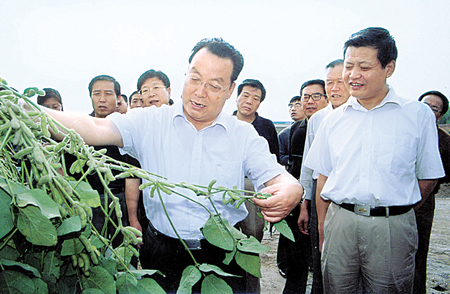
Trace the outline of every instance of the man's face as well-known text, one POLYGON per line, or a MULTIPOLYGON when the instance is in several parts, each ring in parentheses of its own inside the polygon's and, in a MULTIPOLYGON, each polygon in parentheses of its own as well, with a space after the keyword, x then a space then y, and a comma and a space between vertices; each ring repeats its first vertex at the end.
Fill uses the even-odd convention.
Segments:
POLYGON ((239 113, 244 116, 254 116, 259 107, 261 103, 262 92, 260 89, 250 86, 244 86, 240 94, 237 98, 237 103, 238 113, 239 113))
POLYGON ((94 83, 92 87, 91 97, 94 110, 94 115, 99 118, 103 118, 115 111, 117 104, 117 98, 116 94, 114 90, 114 83, 111 81, 99 80, 94 83))
POLYGON ((337 108, 346 102, 350 96, 349 90, 345 87, 344 81, 342 76, 344 67, 342 64, 336 66, 332 68, 328 68, 326 74, 326 89, 327 97, 330 102, 333 106, 333 108, 337 108))
POLYGON ((296 100, 289 104, 289 111, 291 118, 294 122, 304 119, 306 116, 304 111, 303 108, 301 100, 296 100))
POLYGON ((445 114, 442 114, 443 106, 443 102, 441 98, 435 95, 426 95, 422 100, 422 102, 428 105, 432 110, 436 117, 436 122, 440 120, 443 116, 445 114))
POLYGON ((388 92, 388 88, 386 83, 386 79, 391 76, 395 68, 395 61, 392 61, 383 69, 380 62, 377 57, 378 50, 370 47, 348 47, 345 56, 343 75, 344 81, 350 93, 353 96, 363 105, 369 105, 373 107, 380 103, 384 98, 388 92))
POLYGON ((62 106, 60 102, 55 98, 51 97, 46 100, 45 101, 43 104, 44 107, 59 111, 62 111, 62 106))
POLYGON ((160 108, 163 104, 168 104, 170 96, 171 90, 170 88, 166 88, 163 83, 160 79, 156 77, 152 77, 144 81, 141 87, 140 92, 142 97, 143 103, 143 107, 146 107, 155 105, 160 108))
POLYGON ((136 108, 143 107, 143 100, 140 94, 138 93, 136 93, 130 97, 130 109, 136 108))
POLYGON ((186 80, 184 85, 182 97, 183 103, 183 110, 188 120, 199 130, 212 124, 222 110, 227 99, 230 98, 235 86, 235 82, 231 84, 231 77, 233 69, 233 64, 232 60, 219 57, 211 53, 204 47, 195 54, 189 66, 186 80))
POLYGON ((127 104, 122 96, 120 95, 117 100, 117 106, 115 111, 121 113, 121 114, 125 114, 126 113, 128 109, 127 104))
POLYGON ((302 92, 302 100, 303 110, 305 114, 308 119, 315 113, 319 110, 327 106, 328 102, 327 98, 325 94, 324 89, 321 85, 317 84, 313 84, 305 87, 302 92), (317 101, 310 95, 315 95, 321 94, 319 99, 317 101))

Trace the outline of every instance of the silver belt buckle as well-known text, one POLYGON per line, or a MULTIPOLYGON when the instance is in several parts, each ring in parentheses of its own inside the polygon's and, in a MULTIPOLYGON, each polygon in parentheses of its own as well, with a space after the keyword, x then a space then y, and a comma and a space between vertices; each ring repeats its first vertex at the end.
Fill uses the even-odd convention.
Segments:
POLYGON ((200 250, 202 249, 200 239, 189 239, 187 240, 183 240, 189 249, 190 250, 200 250))
POLYGON ((358 214, 359 215, 366 216, 370 216, 371 205, 359 205, 355 204, 354 209, 354 213, 358 214))

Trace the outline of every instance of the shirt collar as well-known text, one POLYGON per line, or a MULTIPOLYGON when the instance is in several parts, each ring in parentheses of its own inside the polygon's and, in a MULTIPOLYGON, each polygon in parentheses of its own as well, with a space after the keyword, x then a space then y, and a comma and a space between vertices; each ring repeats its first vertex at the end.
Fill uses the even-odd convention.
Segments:
MULTIPOLYGON (((175 107, 174 113, 173 114, 172 121, 173 125, 177 117, 181 117, 187 123, 193 126, 194 127, 191 122, 189 122, 183 110, 183 104, 182 102, 180 103, 176 103, 172 106, 170 107, 175 107)), ((219 125, 223 127, 226 131, 228 130, 227 126, 228 124, 226 119, 227 115, 222 110, 219 114, 215 121, 209 126, 203 129, 205 129, 210 128, 216 126, 214 125, 219 125)))
MULTIPOLYGON (((397 104, 401 107, 403 106, 405 102, 403 99, 399 99, 392 86, 388 85, 389 90, 388 93, 378 106, 376 106, 372 109, 376 109, 380 108, 389 103, 397 104)), ((343 107, 343 111, 345 111, 350 107, 356 110, 368 111, 362 106, 361 106, 357 99, 355 97, 351 96, 348 100, 342 107, 343 107)))

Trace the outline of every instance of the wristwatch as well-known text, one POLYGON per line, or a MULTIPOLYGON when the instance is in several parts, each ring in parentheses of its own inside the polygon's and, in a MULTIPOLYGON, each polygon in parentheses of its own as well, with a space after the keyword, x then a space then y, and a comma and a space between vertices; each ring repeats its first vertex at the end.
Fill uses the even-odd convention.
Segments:
POLYGON ((304 185, 299 184, 303 187, 302 188, 303 191, 301 199, 299 203, 300 206, 304 201, 306 198, 306 192, 303 186, 304 185))

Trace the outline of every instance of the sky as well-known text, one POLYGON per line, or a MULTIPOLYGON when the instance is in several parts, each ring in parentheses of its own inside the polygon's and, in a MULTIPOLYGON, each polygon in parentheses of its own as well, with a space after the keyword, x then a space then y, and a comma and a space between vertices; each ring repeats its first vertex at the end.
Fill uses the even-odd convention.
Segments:
MULTIPOLYGON (((264 85, 268 94, 257 112, 261 115, 274 121, 290 121, 287 103, 293 96, 298 95, 301 84, 310 79, 325 78, 324 66, 331 61, 343 57, 342 46, 351 34, 370 26, 379 26, 388 29, 396 41, 399 53, 394 74, 388 81, 399 95, 416 100, 425 90, 439 90, 450 98, 450 0, 415 0, 341 1, 265 0, 251 1, 239 0, 215 1, 211 0, 121 1, 70 1, 66 0, 16 1, 3 1, 0 11, 0 77, 21 92, 30 86, 55 88, 61 93, 65 112, 91 113, 92 107, 87 87, 91 79, 100 74, 112 75, 121 84, 122 92, 128 96, 136 89, 137 79, 146 70, 153 69, 165 72, 171 81, 172 99, 179 104, 190 53, 195 44, 203 38, 221 37, 241 52, 244 57, 244 68, 237 80, 238 84, 248 78, 259 79, 264 85)), ((224 111, 231 113, 236 107, 236 91, 225 105, 224 111)))

